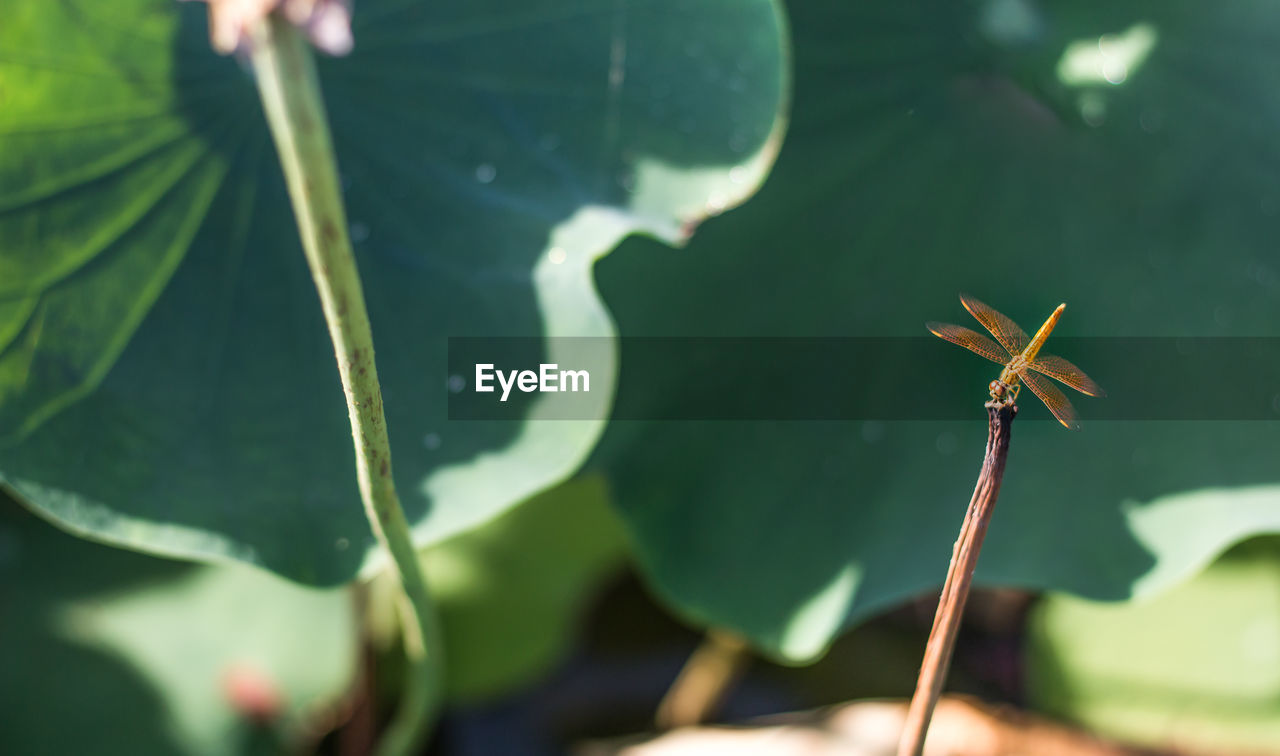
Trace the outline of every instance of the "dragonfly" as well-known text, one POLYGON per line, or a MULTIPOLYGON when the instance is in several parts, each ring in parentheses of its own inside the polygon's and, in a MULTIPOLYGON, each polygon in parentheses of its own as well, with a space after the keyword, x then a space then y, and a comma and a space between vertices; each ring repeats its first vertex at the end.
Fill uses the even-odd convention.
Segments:
POLYGON ((960 294, 962 305, 996 338, 997 343, 976 331, 957 325, 935 322, 926 323, 927 329, 935 335, 1004 366, 999 378, 989 384, 990 396, 998 403, 1011 404, 1016 400, 1021 385, 1025 384, 1041 400, 1060 423, 1070 429, 1079 429, 1078 418, 1069 400, 1048 378, 1052 378, 1089 396, 1102 397, 1106 395, 1102 388, 1074 364, 1058 356, 1041 353, 1041 349, 1065 309, 1065 303, 1059 305, 1031 338, 1012 320, 984 303, 966 294, 960 294))

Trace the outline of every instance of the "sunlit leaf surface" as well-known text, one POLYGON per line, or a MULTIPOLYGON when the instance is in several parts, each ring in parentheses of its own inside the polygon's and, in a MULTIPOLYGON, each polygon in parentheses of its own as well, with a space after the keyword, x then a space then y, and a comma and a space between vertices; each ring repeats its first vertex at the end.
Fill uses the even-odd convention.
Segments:
POLYGON ((1154 600, 1124 605, 1095 603, 1068 596, 1049 596, 1035 609, 1028 638, 1028 691, 1033 704, 1057 717, 1078 722, 1101 734, 1157 748, 1196 751, 1268 752, 1280 737, 1280 544, 1274 537, 1254 539, 1231 550, 1203 573, 1154 600))
MULTIPOLYGON (((19 0, 6 5, 0 41, 0 424, 0 479, 62 526, 114 542, 169 554, 247 559, 299 580, 327 583, 347 579, 363 565, 371 538, 357 499, 346 412, 332 354, 250 75, 237 61, 210 53, 202 4, 159 1, 19 0)), ((466 384, 444 368, 448 335, 607 336, 615 332, 591 279, 591 264, 629 233, 640 232, 677 244, 698 221, 750 195, 768 169, 780 138, 787 70, 778 8, 769 0, 457 3, 362 0, 356 7, 354 55, 320 63, 356 249, 370 305, 399 490, 421 544, 461 531, 570 473, 594 445, 601 422, 449 423, 444 407, 449 390, 466 384)), ((600 391, 610 392, 617 366, 609 361, 595 378, 600 391)))
POLYGON ((66 535, 0 495, 0 589, 10 610, 0 628, 0 643, 13 650, 0 673, 0 703, 8 713, 0 734, 0 752, 18 754, 92 752, 102 754, 172 753, 214 756, 291 750, 326 726, 325 712, 337 712, 356 677, 358 635, 354 608, 348 590, 306 588, 245 565, 190 565, 110 548, 66 535))

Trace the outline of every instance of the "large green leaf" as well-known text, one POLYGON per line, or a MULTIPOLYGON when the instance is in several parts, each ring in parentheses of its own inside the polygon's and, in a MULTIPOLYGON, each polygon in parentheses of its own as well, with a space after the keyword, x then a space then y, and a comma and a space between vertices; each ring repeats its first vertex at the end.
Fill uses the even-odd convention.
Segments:
MULTIPOLYGON (((1059 301, 1070 304, 1057 330, 1068 336, 1280 335, 1280 265, 1275 246, 1280 176, 1273 134, 1280 125, 1280 15, 1272 3, 1141 2, 1117 4, 992 0, 972 3, 799 3, 792 9, 797 93, 788 141, 768 182, 746 208, 709 223, 678 258, 636 239, 598 265, 598 278, 624 336, 925 336, 925 320, 969 321, 955 295, 968 290, 1033 329, 1059 301), (651 293, 665 291, 663 307, 653 307, 651 293)), ((940 582, 981 461, 989 365, 939 340, 938 384, 972 386, 972 422, 619 423, 611 426, 599 454, 654 586, 695 620, 732 626, 786 659, 812 659, 844 627, 940 582), (943 364, 972 364, 967 373, 942 371, 943 364)), ((1243 534, 1280 529, 1277 456, 1280 424, 1273 422, 1088 422, 1090 409, 1110 400, 1080 399, 1084 431, 1065 432, 1025 392, 1001 497, 978 570, 979 582, 1053 588, 1111 600, 1169 587, 1243 534), (1220 488, 1220 497, 1185 498, 1173 493, 1220 488)), ((906 405, 892 360, 861 365, 847 375, 848 392, 875 392, 906 405)), ((724 374, 724 390, 746 398, 777 393, 745 372, 724 374)), ((1245 370, 1280 376, 1280 365, 1224 364, 1223 394, 1245 370)), ((660 413, 677 398, 650 393, 648 408, 660 413)))
POLYGON ((1156 747, 1188 752, 1269 752, 1280 739, 1280 548, 1274 537, 1257 539, 1234 548, 1203 573, 1151 601, 1128 604, 1100 604, 1066 596, 1048 596, 1034 611, 1028 643, 1028 690, 1033 704, 1057 716, 1082 723, 1099 733, 1156 747))
POLYGON ((0 676, 0 703, 7 711, 0 733, 0 751, 9 754, 75 753, 88 749, 101 754, 234 754, 279 752, 279 747, 310 735, 326 711, 336 712, 354 680, 358 642, 353 603, 347 590, 306 588, 245 565, 195 566, 112 549, 68 536, 0 497, 0 588, 6 609, 0 640, 9 651, 0 676))
MULTIPOLYGON (((235 60, 215 57, 208 48, 204 6, 163 1, 20 0, 7 4, 0 32, 0 348, 0 478, 47 517, 95 538, 169 554, 249 560, 296 579, 324 583, 346 580, 362 566, 372 540, 358 504, 346 412, 326 332, 250 76, 235 60)), ((421 544, 466 529, 570 473, 602 431, 600 422, 541 422, 534 402, 521 422, 466 423, 447 420, 446 397, 466 377, 446 373, 447 335, 608 336, 615 332, 589 275, 594 261, 633 231, 680 243, 694 223, 749 195, 768 169, 780 138, 787 73, 780 14, 772 0, 589 2, 554 0, 453 3, 362 0, 355 11, 355 54, 320 65, 356 249, 370 304, 399 490, 421 544)), ((607 354, 594 371, 596 391, 611 392, 616 358, 607 354)))

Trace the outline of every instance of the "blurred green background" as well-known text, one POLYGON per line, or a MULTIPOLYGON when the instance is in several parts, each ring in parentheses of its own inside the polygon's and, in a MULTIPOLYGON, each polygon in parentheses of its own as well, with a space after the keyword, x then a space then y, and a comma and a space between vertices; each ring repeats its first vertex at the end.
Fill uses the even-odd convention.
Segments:
MULTIPOLYGON (((1280 25, 1273 3, 979 1, 895 3, 712 1, 425 3, 365 0, 355 7, 356 54, 320 63, 360 262, 368 290, 400 487, 445 618, 451 706, 433 748, 438 754, 555 753, 577 739, 640 730, 704 627, 744 635, 761 657, 724 704, 728 720, 861 697, 909 695, 931 612, 926 602, 941 579, 982 452, 986 365, 935 380, 973 382, 973 422, 548 422, 460 422, 447 419, 446 337, 471 335, 574 336, 919 336, 926 320, 967 322, 955 294, 969 291, 1030 329, 1063 300, 1062 336, 1280 336, 1279 177, 1271 136, 1280 114, 1280 25)), ((0 751, 127 753, 362 752, 397 691, 397 631, 355 497, 345 416, 329 348, 247 70, 209 52, 200 4, 17 0, 0 32, 0 484, 7 491, 0 531, 0 636, 14 661, 0 668, 0 751)), ((1030 405, 1017 425, 1003 493, 978 572, 980 585, 1018 588, 1006 612, 977 611, 961 640, 952 686, 1156 748, 1266 753, 1280 737, 1280 608, 1275 601, 1279 423, 1255 422, 1088 422, 1091 399, 1080 400, 1085 430, 1069 434, 1030 405)), ((868 364, 848 377, 849 390, 899 397, 894 364, 868 364)), ((1223 393, 1242 372, 1274 377, 1280 420, 1280 364, 1223 364, 1223 393)), ((749 397, 777 389, 736 373, 723 388, 749 397)), ((655 387, 643 399, 656 413, 679 398, 655 387)), ((625 348, 603 375, 626 375, 625 348)))

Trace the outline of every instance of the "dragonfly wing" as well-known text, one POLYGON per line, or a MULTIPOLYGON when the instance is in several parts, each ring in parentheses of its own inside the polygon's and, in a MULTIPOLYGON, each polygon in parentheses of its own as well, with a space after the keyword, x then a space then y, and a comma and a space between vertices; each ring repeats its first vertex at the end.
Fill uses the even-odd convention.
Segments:
POLYGON ((930 322, 925 325, 932 333, 939 337, 968 349, 992 361, 1002 365, 1007 364, 1011 358, 1010 354, 998 344, 980 333, 967 328, 956 325, 934 322, 930 322))
POLYGON ((965 308, 1012 354, 1019 354, 1024 350, 1030 340, 1027 334, 1013 321, 984 303, 966 294, 961 293, 960 298, 965 308))
POLYGON ((1042 355, 1030 363, 1030 369, 1053 378, 1078 391, 1090 396, 1101 397, 1106 395, 1103 389, 1074 364, 1060 357, 1053 355, 1042 355))
POLYGON ((1023 382, 1046 406, 1051 412, 1065 427, 1075 430, 1079 429, 1078 419, 1073 407, 1064 394, 1049 379, 1034 373, 1027 372, 1022 375, 1023 382))

